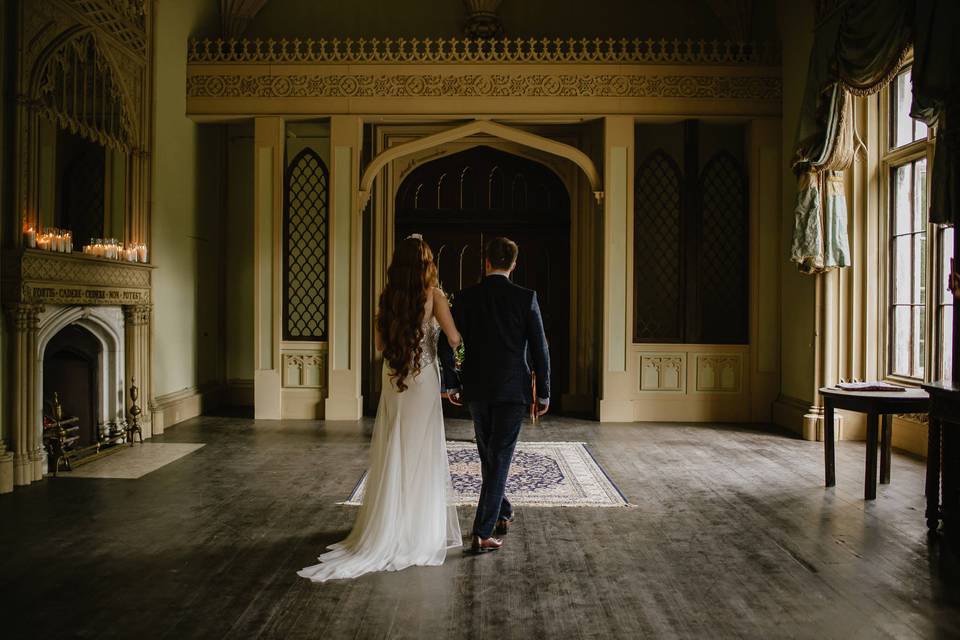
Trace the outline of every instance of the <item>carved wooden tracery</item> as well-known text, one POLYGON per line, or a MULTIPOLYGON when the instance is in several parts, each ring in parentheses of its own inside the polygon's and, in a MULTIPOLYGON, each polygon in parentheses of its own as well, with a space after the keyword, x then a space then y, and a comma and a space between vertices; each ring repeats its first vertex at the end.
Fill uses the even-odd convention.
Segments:
POLYGON ((149 136, 149 66, 150 48, 147 36, 150 4, 147 0, 46 0, 19 3, 18 37, 20 42, 20 54, 17 60, 17 186, 16 201, 21 223, 37 224, 39 119, 42 115, 60 127, 98 144, 130 154, 129 177, 132 207, 128 228, 131 241, 145 241, 146 220, 148 165, 146 158, 149 136))
POLYGON ((118 150, 127 151, 135 144, 137 125, 135 114, 131 113, 133 105, 117 77, 118 73, 107 57, 93 31, 81 31, 79 35, 69 38, 44 59, 36 79, 36 85, 32 92, 40 104, 41 113, 61 127, 96 143, 118 150))

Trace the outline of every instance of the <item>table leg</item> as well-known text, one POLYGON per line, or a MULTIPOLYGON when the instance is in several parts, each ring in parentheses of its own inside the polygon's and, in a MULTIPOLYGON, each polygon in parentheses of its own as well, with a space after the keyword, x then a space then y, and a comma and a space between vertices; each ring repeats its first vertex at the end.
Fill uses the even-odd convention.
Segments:
POLYGON ((957 430, 960 425, 955 418, 948 422, 940 417, 941 442, 940 459, 941 478, 940 517, 944 534, 954 540, 960 539, 960 531, 957 527, 958 523, 958 509, 960 509, 960 493, 958 489, 956 467, 958 452, 957 430))
POLYGON ((878 418, 878 414, 872 412, 867 414, 867 427, 866 460, 865 477, 864 496, 865 500, 871 500, 876 499, 878 443, 878 433, 879 429, 878 418))
POLYGON ((835 472, 835 451, 834 418, 834 409, 832 401, 828 398, 824 398, 824 445, 825 467, 825 486, 832 487, 836 485, 835 472))
POLYGON ((939 524, 940 512, 939 498, 940 482, 941 448, 941 428, 940 421, 931 415, 928 426, 928 445, 925 490, 927 500, 926 513, 926 522, 929 530, 936 530, 939 524))
POLYGON ((880 484, 889 484, 890 480, 892 439, 892 416, 889 414, 884 414, 881 418, 880 453, 880 484))

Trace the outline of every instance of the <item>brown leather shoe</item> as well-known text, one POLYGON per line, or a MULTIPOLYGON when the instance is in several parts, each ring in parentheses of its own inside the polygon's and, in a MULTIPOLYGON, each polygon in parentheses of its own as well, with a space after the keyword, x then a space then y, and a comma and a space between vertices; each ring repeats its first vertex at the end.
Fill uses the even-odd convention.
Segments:
POLYGON ((514 520, 513 515, 508 519, 498 519, 496 525, 495 530, 495 534, 500 535, 506 535, 511 527, 514 520))
POLYGON ((479 554, 495 551, 501 548, 503 543, 500 539, 493 537, 482 539, 478 535, 474 535, 470 549, 470 553, 479 554))

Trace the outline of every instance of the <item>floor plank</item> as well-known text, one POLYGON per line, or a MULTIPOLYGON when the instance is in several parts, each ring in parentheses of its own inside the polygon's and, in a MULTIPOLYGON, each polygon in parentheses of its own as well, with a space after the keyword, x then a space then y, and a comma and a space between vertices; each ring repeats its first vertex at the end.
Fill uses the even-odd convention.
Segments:
MULTIPOLYGON (((345 499, 365 468, 371 423, 271 422, 205 416, 170 429, 157 442, 198 442, 207 446, 138 480, 50 479, 0 497, 0 606, 6 638, 467 638, 867 638, 960 637, 960 581, 956 554, 924 530, 923 462, 894 453, 891 485, 879 485, 877 501, 863 502, 863 443, 838 443, 836 488, 823 488, 822 444, 801 441, 780 433, 736 425, 604 424, 553 417, 523 430, 522 439, 583 441, 633 504, 629 509, 522 508, 502 552, 477 558, 452 552, 444 566, 372 575, 352 581, 315 585, 294 574, 349 530, 356 509, 335 504, 345 499)), ((448 437, 470 438, 469 422, 450 422, 448 437)), ((474 514, 461 507, 461 525, 467 532, 474 514)))

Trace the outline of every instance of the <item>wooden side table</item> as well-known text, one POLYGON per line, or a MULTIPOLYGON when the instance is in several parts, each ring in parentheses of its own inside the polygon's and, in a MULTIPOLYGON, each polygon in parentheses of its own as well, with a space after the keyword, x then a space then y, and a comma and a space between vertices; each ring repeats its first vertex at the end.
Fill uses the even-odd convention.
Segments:
POLYGON ((880 483, 890 483, 890 454, 892 446, 891 414, 927 412, 929 403, 929 393, 920 389, 908 389, 898 392, 845 391, 831 386, 819 389, 824 401, 824 425, 825 485, 829 487, 835 486, 835 444, 834 413, 837 408, 867 414, 867 437, 864 500, 876 499, 878 439, 882 453, 880 464, 880 483), (883 416, 883 430, 880 434, 879 416, 883 416))
POLYGON ((957 475, 957 463, 960 459, 960 385, 937 382, 923 385, 930 397, 927 468, 926 473, 926 493, 927 499, 926 520, 929 530, 935 530, 942 519, 944 525, 944 532, 954 537, 958 534, 957 525, 960 515, 960 479, 957 475))

